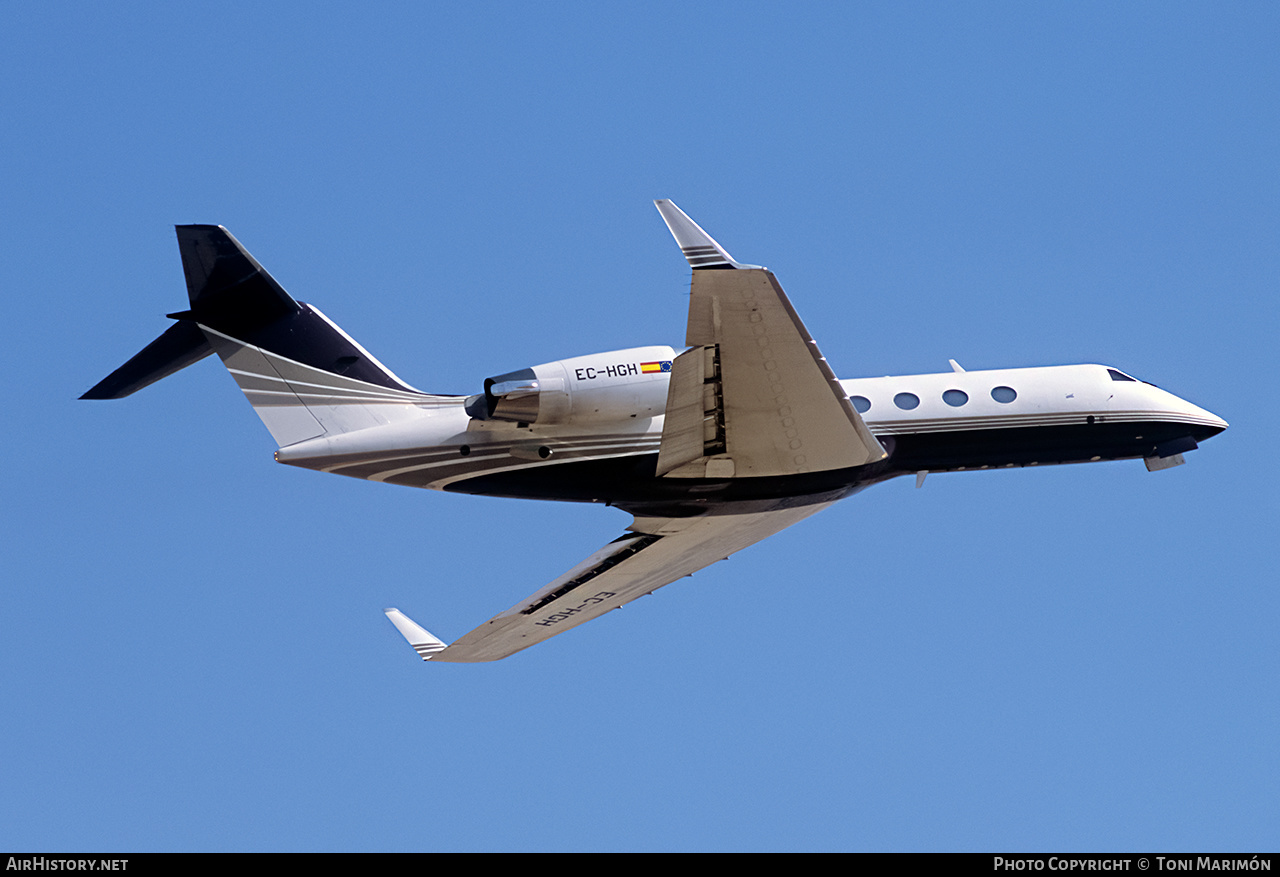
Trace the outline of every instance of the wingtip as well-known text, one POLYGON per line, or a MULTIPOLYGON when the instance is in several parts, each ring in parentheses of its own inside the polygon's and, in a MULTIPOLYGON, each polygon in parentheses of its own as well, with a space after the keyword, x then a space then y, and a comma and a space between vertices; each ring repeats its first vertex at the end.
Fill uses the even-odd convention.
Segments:
POLYGON ((670 199, 657 199, 653 202, 692 269, 732 269, 761 267, 737 262, 727 251, 670 199))
POLYGON ((437 654, 445 650, 449 645, 427 631, 396 608, 392 607, 384 609, 384 613, 401 634, 424 661, 429 660, 437 654))

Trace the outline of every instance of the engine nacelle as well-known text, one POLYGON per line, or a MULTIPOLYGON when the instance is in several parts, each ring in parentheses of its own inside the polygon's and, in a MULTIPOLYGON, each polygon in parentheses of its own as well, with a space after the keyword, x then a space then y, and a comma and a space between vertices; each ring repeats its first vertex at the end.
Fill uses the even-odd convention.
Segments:
POLYGON ((465 409, 473 419, 545 424, 593 424, 664 415, 672 360, 675 356, 673 349, 665 346, 650 346, 583 356, 544 364, 488 378, 484 381, 484 393, 469 397, 465 409))

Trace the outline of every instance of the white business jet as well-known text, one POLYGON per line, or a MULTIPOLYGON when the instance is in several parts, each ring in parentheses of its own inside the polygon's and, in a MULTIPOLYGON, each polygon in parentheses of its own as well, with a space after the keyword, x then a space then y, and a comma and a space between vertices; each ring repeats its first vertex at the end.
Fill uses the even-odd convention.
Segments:
POLYGON ((670 200, 654 202, 693 270, 685 351, 656 345, 576 357, 493 376, 471 397, 423 393, 401 380, 313 306, 294 300, 222 226, 176 227, 191 306, 159 338, 83 396, 92 400, 124 397, 216 351, 278 444, 280 463, 376 481, 471 494, 610 504, 635 516, 627 532, 551 583, 448 645, 393 608, 385 613, 424 660, 479 663, 507 657, 716 562, 880 481, 915 474, 919 486, 927 473, 1142 458, 1151 471, 1179 465, 1185 453, 1228 426, 1223 419, 1163 390, 1103 364, 967 372, 956 363, 945 373, 839 381, 770 270, 738 262, 670 200))

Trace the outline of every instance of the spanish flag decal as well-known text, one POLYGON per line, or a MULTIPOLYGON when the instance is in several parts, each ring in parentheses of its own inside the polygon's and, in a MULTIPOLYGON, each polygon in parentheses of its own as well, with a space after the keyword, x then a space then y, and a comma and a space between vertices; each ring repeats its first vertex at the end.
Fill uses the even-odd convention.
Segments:
POLYGON ((654 361, 650 362, 644 362, 640 364, 641 372, 643 374, 670 372, 671 368, 671 361, 654 361))

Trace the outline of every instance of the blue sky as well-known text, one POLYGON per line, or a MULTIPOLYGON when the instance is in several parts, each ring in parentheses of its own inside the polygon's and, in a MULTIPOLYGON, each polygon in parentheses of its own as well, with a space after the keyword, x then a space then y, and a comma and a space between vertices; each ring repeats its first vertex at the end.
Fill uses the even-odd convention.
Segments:
POLYGON ((1277 336, 1280 11, 1265 3, 681 4, 286 5, 56 4, 10 10, 0 38, 3 299, 10 344, 0 603, 0 848, 36 850, 1275 850, 1280 837, 1276 408, 1270 390, 1277 336), (1045 364, 1103 361, 1161 385, 1232 422, 1177 469, 1151 474, 1138 462, 938 476, 885 483, 687 580, 509 660, 479 667, 422 665, 381 615, 392 604, 450 640, 540 587, 621 531, 628 517, 611 509, 432 494, 276 466, 271 439, 218 363, 207 360, 120 403, 75 398, 161 332, 186 299, 172 225, 222 223, 298 298, 315 303, 407 381, 433 392, 474 393, 486 376, 572 355, 683 339, 688 270, 650 201, 672 197, 740 260, 771 266, 841 377, 1045 364))

